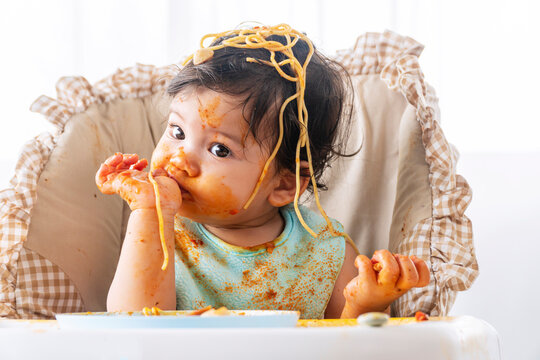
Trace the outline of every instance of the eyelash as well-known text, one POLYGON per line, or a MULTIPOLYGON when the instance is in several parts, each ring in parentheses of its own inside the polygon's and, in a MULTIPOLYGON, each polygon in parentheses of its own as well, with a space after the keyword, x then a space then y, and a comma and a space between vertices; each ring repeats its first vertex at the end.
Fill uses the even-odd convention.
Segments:
MULTIPOLYGON (((216 157, 221 158, 227 158, 231 156, 232 156, 232 152, 230 148, 223 144, 219 143, 212 143, 209 149, 208 150, 210 153, 216 157), (227 155, 223 156, 219 156, 211 150, 216 146, 221 146, 226 149, 227 153, 227 155)), ((176 139, 179 140, 184 140, 185 138, 185 134, 183 130, 180 126, 172 124, 168 125, 171 129, 171 136, 176 139), (176 136, 175 135, 175 130, 178 129, 181 133, 180 138, 176 136)))

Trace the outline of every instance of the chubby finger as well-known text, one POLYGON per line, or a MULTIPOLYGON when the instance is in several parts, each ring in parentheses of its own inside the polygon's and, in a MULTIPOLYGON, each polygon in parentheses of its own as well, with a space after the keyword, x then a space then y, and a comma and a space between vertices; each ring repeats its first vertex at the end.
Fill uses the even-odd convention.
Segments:
POLYGON ((139 160, 137 154, 123 154, 122 157, 122 161, 117 165, 117 169, 120 170, 126 170, 128 169, 139 160))
POLYGON ((109 166, 103 163, 100 167, 96 173, 95 178, 96 185, 99 187, 103 184, 105 178, 105 174, 107 171, 107 167, 109 166))
POLYGON ((417 285, 419 277, 416 267, 412 260, 408 257, 400 254, 396 254, 395 257, 398 263, 400 270, 400 275, 396 284, 396 287, 401 290, 408 290, 413 287, 417 285))
POLYGON ((377 280, 379 284, 394 287, 399 277, 400 273, 399 266, 395 258, 392 253, 385 249, 375 251, 375 252, 372 258, 374 260, 382 265, 382 268, 378 274, 377 280))
POLYGON ((425 261, 413 255, 410 258, 411 260, 414 264, 416 268, 419 278, 416 287, 423 287, 429 284, 430 280, 430 271, 425 261))
POLYGON ((148 161, 145 159, 140 159, 135 163, 130 166, 131 171, 132 170, 136 170, 141 171, 145 169, 148 165, 148 161))
POLYGON ((122 162, 123 158, 123 154, 121 153, 115 153, 115 154, 111 156, 105 160, 104 164, 108 165, 112 167, 116 167, 117 166, 122 162))
POLYGON ((105 194, 113 194, 114 192, 111 181, 109 181, 109 175, 116 169, 104 163, 101 165, 96 174, 95 179, 96 184, 101 192, 105 194))
POLYGON ((372 263, 370 259, 364 255, 358 255, 355 259, 354 265, 357 267, 359 276, 360 277, 370 282, 376 283, 377 281, 376 275, 374 270, 373 269, 372 263))

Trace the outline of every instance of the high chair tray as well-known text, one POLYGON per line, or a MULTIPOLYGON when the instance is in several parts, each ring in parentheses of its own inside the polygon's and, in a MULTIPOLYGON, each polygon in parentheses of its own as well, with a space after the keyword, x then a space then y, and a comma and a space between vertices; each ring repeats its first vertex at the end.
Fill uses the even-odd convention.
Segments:
POLYGON ((106 359, 195 359, 276 360, 359 359, 382 360, 388 359, 411 360, 425 359, 436 360, 464 360, 501 359, 500 341, 494 328, 484 321, 473 317, 466 316, 418 322, 413 319, 393 319, 383 327, 360 326, 353 320, 337 321, 319 320, 299 321, 297 327, 260 328, 118 328, 114 329, 100 328, 61 328, 56 321, 0 320, 0 360, 18 359, 26 360, 45 359, 65 360, 106 359))
POLYGON ((281 327, 295 327, 299 317, 299 313, 295 311, 237 310, 229 310, 230 314, 221 316, 189 315, 190 311, 160 311, 159 315, 146 315, 141 312, 110 312, 76 313, 57 314, 56 318, 61 329, 93 329, 146 328, 251 328, 264 327, 268 328, 281 327))

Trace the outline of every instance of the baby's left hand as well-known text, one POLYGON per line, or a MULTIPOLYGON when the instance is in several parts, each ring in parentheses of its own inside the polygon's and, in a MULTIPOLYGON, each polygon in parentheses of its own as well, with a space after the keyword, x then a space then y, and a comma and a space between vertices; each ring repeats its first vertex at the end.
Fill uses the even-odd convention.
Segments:
POLYGON ((349 282, 344 291, 346 302, 343 312, 342 317, 347 318, 353 318, 363 313, 374 311, 384 311, 394 301, 413 287, 425 287, 429 282, 430 274, 427 265, 423 260, 413 256, 409 257, 398 254, 393 254, 386 250, 377 250, 371 260, 363 255, 358 255, 355 261, 355 265, 358 269, 358 275, 349 282))

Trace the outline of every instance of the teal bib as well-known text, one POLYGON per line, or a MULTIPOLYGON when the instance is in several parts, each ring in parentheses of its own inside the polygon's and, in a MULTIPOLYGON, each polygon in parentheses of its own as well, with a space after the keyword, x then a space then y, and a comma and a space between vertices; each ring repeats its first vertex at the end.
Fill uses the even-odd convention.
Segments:
MULTIPOLYGON (((224 306, 229 309, 246 310, 295 310, 301 312, 301 318, 322 319, 344 259, 345 253, 345 239, 341 236, 332 236, 323 217, 304 207, 299 207, 303 218, 313 231, 319 235, 316 239, 308 233, 299 222, 293 207, 289 205, 279 209, 285 222, 285 227, 281 235, 273 241, 256 247, 246 248, 228 244, 211 233, 203 225, 178 216, 175 223, 176 238, 175 267, 177 310, 197 309, 210 305, 216 308, 224 306)), ((338 232, 343 231, 341 224, 333 220, 333 225, 338 232)))

